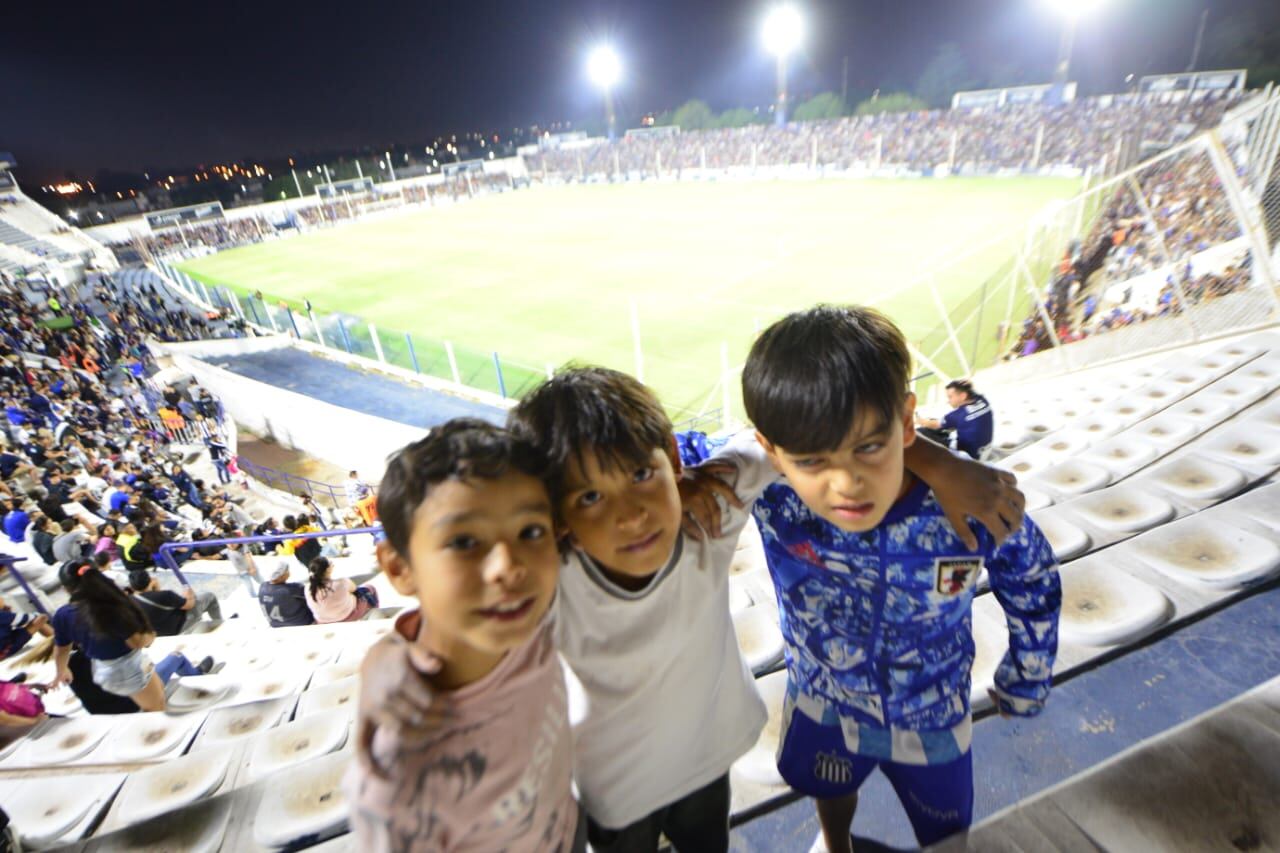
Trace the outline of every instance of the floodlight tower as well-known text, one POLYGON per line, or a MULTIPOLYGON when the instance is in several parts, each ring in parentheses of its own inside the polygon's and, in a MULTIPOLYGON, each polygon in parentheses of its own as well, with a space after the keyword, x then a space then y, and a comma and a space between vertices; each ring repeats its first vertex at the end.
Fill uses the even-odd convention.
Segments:
POLYGON ((775 56, 777 65, 777 85, 775 115, 775 124, 782 125, 786 123, 789 105, 787 80, 788 60, 791 54, 799 47, 804 35, 804 20, 798 8, 790 3, 782 2, 771 7, 764 20, 762 35, 764 45, 767 51, 775 56))
POLYGON ((1058 56, 1052 83, 1051 101, 1061 104, 1065 99, 1064 94, 1070 75, 1070 66, 1077 26, 1081 18, 1094 13, 1104 5, 1107 0, 1046 0, 1049 6, 1053 8, 1063 20, 1063 27, 1060 39, 1058 56))
POLYGON ((611 45, 603 44, 594 48, 588 56, 587 65, 588 75, 594 85, 601 90, 604 100, 606 115, 608 139, 612 142, 616 136, 616 117, 613 99, 613 90, 620 78, 622 69, 620 58, 611 45))

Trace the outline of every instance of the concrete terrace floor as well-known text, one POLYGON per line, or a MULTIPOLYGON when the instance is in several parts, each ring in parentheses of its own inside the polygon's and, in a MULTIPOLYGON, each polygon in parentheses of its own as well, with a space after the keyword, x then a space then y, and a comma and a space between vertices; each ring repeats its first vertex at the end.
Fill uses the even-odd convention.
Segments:
POLYGON ((281 348, 262 352, 204 359, 209 363, 243 376, 349 409, 415 427, 429 428, 457 417, 474 417, 500 424, 505 421, 506 413, 502 409, 376 374, 362 371, 292 348, 281 348))

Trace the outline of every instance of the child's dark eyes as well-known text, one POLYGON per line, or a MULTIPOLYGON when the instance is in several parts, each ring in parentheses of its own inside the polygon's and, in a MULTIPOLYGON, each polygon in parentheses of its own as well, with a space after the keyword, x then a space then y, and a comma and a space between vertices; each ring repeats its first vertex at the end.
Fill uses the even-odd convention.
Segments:
POLYGON ((445 544, 448 549, 464 552, 472 550, 478 543, 476 537, 466 534, 461 534, 450 538, 445 544))
POLYGON ((644 467, 636 470, 633 475, 633 482, 640 483, 651 480, 656 474, 656 469, 649 467, 644 467))
POLYGON ((873 442, 858 447, 855 452, 861 454, 872 454, 877 452, 885 446, 883 442, 873 442))
POLYGON ((588 491, 583 493, 577 498, 576 503, 579 508, 586 508, 597 504, 601 499, 601 494, 597 491, 588 491))
POLYGON ((520 539, 527 541, 538 541, 544 538, 550 533, 546 526, 539 524, 530 524, 523 528, 520 533, 520 539))
POLYGON ((804 458, 794 460, 794 463, 797 467, 809 469, 815 468, 821 465, 824 460, 820 458, 804 458))

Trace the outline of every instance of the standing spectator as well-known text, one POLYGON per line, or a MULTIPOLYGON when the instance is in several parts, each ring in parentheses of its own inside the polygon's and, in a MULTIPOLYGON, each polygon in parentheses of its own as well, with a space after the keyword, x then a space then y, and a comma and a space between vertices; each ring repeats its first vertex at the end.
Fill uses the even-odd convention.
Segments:
POLYGON ((310 625, 316 622, 307 600, 306 593, 302 583, 289 583, 290 567, 290 560, 280 560, 268 582, 262 584, 259 590, 258 599, 272 628, 310 625))
POLYGON ((230 457, 229 448, 215 435, 211 434, 205 438, 205 443, 209 450, 211 460, 216 470, 219 483, 228 485, 232 480, 228 468, 230 457))
POLYGON ((344 483, 344 488, 348 503, 352 507, 356 506, 358 502, 367 497, 373 492, 372 486, 360 479, 356 470, 351 470, 347 479, 344 483))
POLYGON ((306 600, 317 623, 324 624, 336 622, 358 621, 370 610, 378 606, 377 592, 371 586, 358 587, 350 578, 332 579, 332 565, 326 557, 318 557, 310 563, 309 572, 310 576, 306 591, 306 600))
POLYGON ((215 596, 208 592, 197 593, 189 586, 185 586, 182 595, 161 588, 157 579, 144 570, 129 571, 129 587, 135 598, 142 606, 159 636, 175 636, 192 627, 201 620, 204 613, 208 613, 211 619, 217 621, 222 619, 220 606, 215 596))
MULTIPOLYGON (((234 542, 227 545, 225 549, 226 558, 235 570, 247 589, 251 597, 257 598, 260 592, 261 584, 258 568, 252 554, 243 543, 234 542)), ((246 534, 239 529, 231 533, 231 537, 242 537, 246 534)))

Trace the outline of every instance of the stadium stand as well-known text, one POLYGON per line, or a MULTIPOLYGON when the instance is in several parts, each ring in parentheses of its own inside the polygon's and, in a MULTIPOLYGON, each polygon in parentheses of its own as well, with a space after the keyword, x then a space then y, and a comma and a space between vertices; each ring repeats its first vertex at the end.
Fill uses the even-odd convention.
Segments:
MULTIPOLYGON (((1147 672, 1149 690, 1166 681, 1173 710, 1123 706, 1140 724, 1117 732, 1114 718, 1049 717, 1038 739, 1074 756, 1048 767, 1018 752, 990 709, 987 690, 1008 640, 1002 613, 983 582, 973 612, 975 744, 1001 759, 998 782, 979 780, 979 824, 966 849, 1037 849, 1045 836, 1086 849, 1131 850, 1139 830, 1126 825, 1136 803, 1178 802, 1222 749, 1274 749, 1274 683, 1146 747, 1139 742, 1275 676, 1268 663, 1280 659, 1274 620, 1280 570, 1280 333, 1270 329, 1184 343, 1175 350, 1073 369, 1059 383, 994 373, 976 378, 997 412, 996 464, 1020 475, 1029 509, 1060 557, 1064 596, 1051 713, 1121 712, 1122 698, 1096 693, 1100 679, 1147 672), (1237 662, 1211 686, 1176 653, 1234 618, 1257 620, 1270 612, 1258 662, 1237 662), (1157 758, 1185 749, 1189 738, 1204 762, 1157 758), (1128 747, 1142 750, 1103 764, 1128 747)), ((154 845, 193 850, 352 849, 339 780, 350 762, 359 660, 391 623, 377 610, 368 621, 276 629, 246 612, 197 633, 157 639, 151 653, 217 658, 220 672, 174 679, 167 713, 93 715, 65 691, 45 698, 51 717, 0 750, 0 800, 27 844, 110 851, 154 845)), ((39 469, 62 466, 86 495, 57 509, 102 524, 136 513, 171 530, 145 546, 153 553, 251 530, 271 540, 280 510, 302 508, 260 488, 230 492, 216 486, 208 438, 234 444, 234 429, 213 399, 159 367, 151 353, 157 342, 244 335, 245 325, 228 315, 208 316, 150 269, 95 276, 74 294, 7 280, 1 301, 10 492, 56 491, 39 469), (51 296, 72 326, 53 330, 51 296), (112 515, 113 487, 126 509, 112 515)), ((797 131, 758 128, 702 133, 690 149, 668 140, 636 142, 623 165, 643 172, 647 157, 678 170, 681 163, 745 165, 763 152, 776 161, 813 152, 816 132, 840 140, 833 166, 865 158, 868 128, 891 137, 878 145, 910 168, 924 168, 954 132, 968 161, 998 168, 1028 167, 1026 124, 1038 120, 1053 128, 1044 161, 1090 165, 1114 148, 1118 134, 1159 134, 1180 123, 1212 125, 1229 104, 1138 105, 1120 101, 1053 110, 1021 107, 999 117, 1002 137, 966 113, 855 120, 797 131)), ((792 798, 774 766, 785 685, 777 605, 758 532, 748 525, 730 570, 730 605, 739 643, 770 713, 759 743, 732 768, 733 810, 749 849, 776 849, 781 832, 805 850, 813 828, 783 806, 792 798)), ((1139 171, 1140 194, 1160 197, 1154 213, 1166 242, 1185 247, 1177 261, 1240 238, 1238 218, 1195 163, 1139 171)), ((1156 256, 1122 195, 1115 195, 1081 244, 1091 272, 1069 269, 1064 304, 1163 266, 1169 255, 1156 256)), ((0 550, 23 558, 16 571, 40 587, 31 601, 10 597, 15 608, 49 607, 62 596, 29 528, 0 550)), ((1253 814, 1247 835, 1220 820, 1200 820, 1169 843, 1193 838, 1261 849, 1276 838, 1273 818, 1253 814)), ((537 154, 543 173, 582 177, 588 165, 608 172, 607 155, 588 150, 537 154)), ((1243 265, 1182 280, 1199 301, 1224 299, 1242 286, 1243 265)), ((1243 750, 1239 797, 1222 799, 1220 813, 1258 793, 1274 796, 1274 779, 1243 750)), ((368 539, 352 535, 352 555, 333 557, 334 577, 369 578, 368 539)), ((50 679, 49 665, 17 653, 0 662, 0 678, 50 679)), ((905 840, 884 816, 883 794, 872 786, 863 809, 878 839, 905 840)), ((200 554, 181 567, 192 575, 234 580, 231 562, 200 554)), ((187 229, 216 247, 254 238, 254 226, 187 229)), ((379 575, 371 580, 384 607, 408 605, 379 575)))

